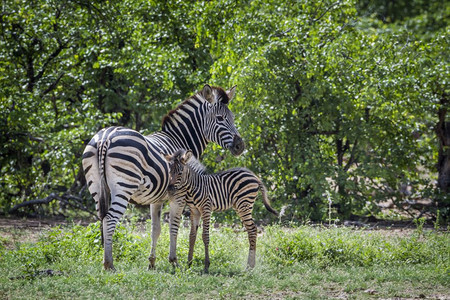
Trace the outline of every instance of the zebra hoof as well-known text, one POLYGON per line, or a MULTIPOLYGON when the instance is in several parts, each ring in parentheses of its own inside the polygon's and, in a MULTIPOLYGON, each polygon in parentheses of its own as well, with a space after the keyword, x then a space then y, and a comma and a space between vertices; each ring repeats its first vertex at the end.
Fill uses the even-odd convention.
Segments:
POLYGON ((149 263, 148 270, 154 270, 155 268, 156 257, 149 257, 149 263))
POLYGON ((193 259, 189 259, 188 257, 187 267, 190 268, 191 268, 193 261, 193 259))
POLYGON ((170 255, 168 259, 171 264, 175 267, 179 266, 178 265, 177 259, 176 255, 175 257, 170 257, 170 255))

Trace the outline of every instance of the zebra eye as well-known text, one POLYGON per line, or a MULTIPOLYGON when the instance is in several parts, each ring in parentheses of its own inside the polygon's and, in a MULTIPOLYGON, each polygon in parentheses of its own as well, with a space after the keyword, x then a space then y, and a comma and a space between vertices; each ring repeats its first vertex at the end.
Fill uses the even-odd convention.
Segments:
POLYGON ((216 117, 219 122, 220 120, 220 122, 224 121, 224 117, 221 115, 217 115, 216 117))

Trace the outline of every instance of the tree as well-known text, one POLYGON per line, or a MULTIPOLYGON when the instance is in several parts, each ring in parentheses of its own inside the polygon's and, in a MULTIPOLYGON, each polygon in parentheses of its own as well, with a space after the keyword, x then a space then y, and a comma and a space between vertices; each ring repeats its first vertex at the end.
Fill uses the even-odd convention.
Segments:
POLYGON ((97 2, 66 2, 41 0, 37 1, 5 1, 2 7, 0 81, 2 118, 1 123, 1 175, 0 191, 3 196, 0 202, 5 212, 16 203, 57 192, 79 193, 83 186, 83 173, 81 169, 80 158, 85 142, 101 128, 112 125, 123 125, 148 133, 159 129, 162 116, 177 103, 206 81, 209 65, 204 49, 195 46, 195 35, 192 26, 185 26, 189 8, 183 1, 129 1, 125 3, 97 2))
MULTIPOLYGON (((123 2, 63 2, 51 0, 32 1, 5 1, 2 8, 0 51, 0 107, 4 115, 0 122, 1 156, 0 207, 7 209, 29 198, 56 199, 63 199, 56 193, 82 193, 83 181, 80 158, 85 141, 101 128, 111 125, 122 125, 136 129, 145 134, 160 129, 160 121, 164 114, 206 82, 226 87, 237 85, 237 100, 232 103, 238 125, 247 145, 246 155, 236 158, 218 156, 219 146, 212 146, 203 159, 212 171, 241 165, 248 167, 261 176, 271 192, 276 207, 286 207, 287 218, 321 220, 328 219, 331 199, 333 218, 350 218, 356 215, 380 215, 379 202, 393 201, 399 208, 418 199, 431 199, 444 215, 448 215, 448 135, 448 48, 448 4, 437 1, 287 1, 184 1, 134 0, 123 2), (436 180, 441 188, 436 190, 436 180)), ((92 203, 86 195, 85 203, 92 203)))
MULTIPOLYGON (((430 93, 426 83, 421 82, 423 74, 421 59, 428 60, 421 34, 415 35, 405 25, 389 25, 372 18, 360 17, 353 2, 290 3, 282 2, 252 1, 249 6, 234 7, 234 17, 217 37, 222 39, 216 43, 223 46, 214 53, 218 58, 213 69, 213 78, 238 84, 241 100, 235 110, 241 112, 240 122, 245 131, 249 154, 247 165, 263 175, 267 182, 271 182, 276 198, 292 206, 291 215, 302 218, 323 219, 327 216, 328 203, 325 195, 330 194, 339 215, 347 218, 356 213, 375 214, 379 211, 377 203, 391 198, 400 208, 406 199, 426 196, 431 185, 436 144, 430 139, 435 118, 436 97, 430 93), (415 192, 405 190, 406 185, 415 192), (427 171, 423 177, 422 167, 427 171)), ((429 64, 429 71, 435 71, 437 64, 429 64)))

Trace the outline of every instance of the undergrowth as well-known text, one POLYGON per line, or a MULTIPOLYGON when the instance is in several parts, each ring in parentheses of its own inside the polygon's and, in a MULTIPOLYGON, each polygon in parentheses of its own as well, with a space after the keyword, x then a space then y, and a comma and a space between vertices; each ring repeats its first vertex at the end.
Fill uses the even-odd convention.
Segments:
MULTIPOLYGON (((272 266, 283 266, 306 262, 322 267, 333 265, 346 265, 357 266, 388 265, 431 263, 447 269, 450 264, 450 240, 447 232, 441 233, 433 231, 425 232, 417 230, 410 234, 385 236, 382 232, 339 228, 330 229, 319 227, 302 226, 288 229, 278 226, 267 226, 265 230, 264 236, 258 240, 258 255, 272 266)), ((56 227, 40 237, 39 242, 32 244, 24 243, 19 245, 17 249, 10 251, 0 248, 2 257, 13 257, 21 262, 21 269, 27 272, 32 272, 49 264, 70 261, 74 263, 87 263, 100 265, 103 255, 98 221, 87 226, 74 225, 68 228, 56 227)), ((127 225, 119 224, 113 237, 113 250, 114 260, 126 264, 146 264, 151 245, 149 223, 144 231, 138 230, 133 222, 127 225)), ((226 226, 219 229, 213 229, 210 250, 213 265, 227 267, 236 260, 235 253, 247 251, 246 233, 226 226)), ((158 242, 158 261, 166 263, 169 245, 167 226, 163 226, 163 231, 158 242)), ((177 253, 180 261, 187 256, 188 232, 183 230, 179 236, 177 253)), ((197 239, 194 264, 201 265, 203 261, 203 245, 200 232, 197 239)), ((240 255, 241 260, 246 255, 240 255)))
POLYGON ((418 229, 411 234, 386 236, 385 232, 358 230, 347 228, 338 228, 330 229, 320 228, 312 229, 306 226, 299 227, 294 230, 284 230, 278 226, 267 227, 266 239, 263 240, 266 250, 265 255, 276 264, 285 265, 291 265, 301 261, 309 261, 319 266, 340 265, 362 266, 383 265, 393 265, 431 263, 449 269, 450 246, 448 233, 438 233, 434 231, 426 232, 418 229))
POLYGON ((187 297, 194 299, 209 298, 245 298, 255 294, 265 298, 333 298, 335 288, 341 293, 359 298, 365 298, 364 289, 379 288, 376 296, 391 297, 418 297, 429 288, 429 295, 440 291, 438 296, 448 296, 450 256, 450 241, 448 232, 416 230, 405 233, 386 234, 387 231, 377 231, 303 226, 295 227, 267 226, 258 237, 257 248, 257 267, 251 272, 245 270, 248 251, 247 232, 229 227, 212 228, 210 246, 211 266, 209 275, 202 274, 204 253, 200 230, 197 240, 192 268, 187 268, 189 228, 180 227, 177 252, 180 268, 174 269, 167 260, 169 247, 169 233, 167 224, 163 224, 160 238, 158 242, 156 270, 147 271, 151 243, 149 222, 145 224, 128 223, 119 225, 114 235, 113 252, 116 272, 102 271, 103 252, 98 222, 85 226, 56 227, 41 236, 37 242, 16 243, 14 248, 0 247, 0 298, 65 298, 70 290, 73 297, 91 298, 112 297, 150 298, 187 297), (404 286, 405 279, 411 286, 404 286), (380 288, 388 284, 389 288, 380 288))

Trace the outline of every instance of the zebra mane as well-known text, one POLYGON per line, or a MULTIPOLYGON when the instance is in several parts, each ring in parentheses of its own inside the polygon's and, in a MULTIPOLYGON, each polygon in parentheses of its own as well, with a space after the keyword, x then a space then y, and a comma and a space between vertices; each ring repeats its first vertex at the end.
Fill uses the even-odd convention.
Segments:
POLYGON ((217 102, 219 101, 223 103, 224 104, 228 104, 230 100, 230 99, 225 90, 220 87, 212 87, 213 90, 215 90, 215 101, 217 102))
POLYGON ((165 126, 170 120, 176 112, 189 103, 193 101, 192 100, 196 99, 197 100, 203 99, 202 97, 197 98, 194 96, 185 100, 175 108, 169 111, 162 119, 161 127, 164 128, 165 126))
POLYGON ((164 116, 162 120, 161 127, 164 129, 166 125, 177 112, 185 106, 195 101, 202 103, 207 101, 211 103, 218 102, 220 101, 224 104, 228 104, 230 99, 224 89, 219 87, 212 86, 211 88, 213 91, 213 99, 207 99, 202 95, 202 91, 197 92, 196 94, 190 97, 185 100, 175 108, 171 110, 164 116))
POLYGON ((201 163, 198 159, 193 156, 188 160, 187 164, 189 167, 197 173, 201 174, 205 174, 207 173, 207 169, 206 166, 201 163))

